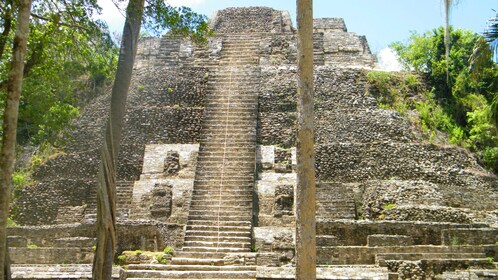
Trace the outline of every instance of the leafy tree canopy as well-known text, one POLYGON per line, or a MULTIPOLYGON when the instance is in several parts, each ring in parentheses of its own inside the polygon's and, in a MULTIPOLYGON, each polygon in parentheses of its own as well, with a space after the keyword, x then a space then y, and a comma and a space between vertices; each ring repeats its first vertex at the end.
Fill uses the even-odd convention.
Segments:
MULTIPOLYGON (((92 96, 96 94, 113 79, 117 64, 118 48, 112 40, 105 23, 94 19, 94 14, 102 12, 96 0, 35 0, 32 7, 30 33, 24 73, 23 91, 21 97, 18 130, 18 140, 22 143, 31 142, 35 144, 46 142, 56 145, 61 145, 61 133, 69 126, 70 120, 78 116, 80 107, 92 96)), ((146 29, 156 35, 168 32, 173 36, 189 37, 196 42, 204 42, 211 33, 207 24, 207 18, 185 7, 172 7, 162 0, 148 0, 144 11, 143 24, 146 29)), ((0 4, 0 114, 2 111, 6 80, 16 22, 16 0, 4 0, 0 4)), ((117 5, 126 1, 116 0, 117 5)))
MULTIPOLYGON (((117 48, 113 43, 107 31, 104 23, 92 19, 93 13, 100 11, 95 0, 51 0, 43 1, 39 0, 33 3, 30 26, 30 32, 24 72, 23 90, 20 101, 18 131, 18 139, 20 143, 30 142, 37 143, 48 142, 52 144, 60 144, 60 134, 69 125, 69 121, 79 115, 79 107, 82 97, 86 96, 91 89, 103 85, 106 80, 110 80, 115 70, 117 59, 117 48)), ((7 0, 0 9, 0 15, 5 43, 0 54, 2 58, 0 62, 0 95, 3 103, 5 91, 5 84, 11 52, 14 26, 16 16, 14 6, 16 2, 12 0, 7 0)), ((1 112, 4 104, 0 104, 1 112)))
POLYGON ((425 94, 425 100, 412 103, 408 106, 418 111, 422 126, 428 130, 438 130, 447 133, 451 143, 460 144, 470 148, 479 154, 485 165, 498 172, 498 138, 497 129, 498 75, 498 66, 492 59, 492 52, 489 44, 479 44, 485 40, 481 35, 464 30, 451 30, 450 36, 451 46, 448 62, 445 58, 444 29, 442 27, 423 34, 413 33, 407 42, 395 42, 390 46, 398 53, 401 62, 405 69, 423 74, 430 90, 425 94), (479 57, 478 67, 471 67, 476 61, 477 52, 479 57), (446 77, 446 65, 449 65, 449 78, 446 77))

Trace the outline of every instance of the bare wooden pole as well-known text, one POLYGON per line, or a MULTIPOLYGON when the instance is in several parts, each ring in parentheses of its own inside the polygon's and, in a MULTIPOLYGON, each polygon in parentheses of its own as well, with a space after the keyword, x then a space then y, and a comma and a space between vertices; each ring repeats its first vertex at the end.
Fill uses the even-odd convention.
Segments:
POLYGON ((296 280, 312 280, 316 279, 316 253, 315 190, 314 145, 314 100, 313 87, 314 83, 313 72, 313 19, 312 0, 297 0, 298 53, 298 76, 297 99, 298 122, 297 133, 297 180, 296 205, 296 280))

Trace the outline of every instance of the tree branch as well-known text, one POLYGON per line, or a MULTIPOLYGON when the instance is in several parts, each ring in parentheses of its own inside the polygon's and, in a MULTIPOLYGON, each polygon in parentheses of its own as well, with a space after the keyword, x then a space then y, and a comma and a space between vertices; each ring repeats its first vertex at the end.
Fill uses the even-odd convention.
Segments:
POLYGON ((36 18, 44 21, 56 23, 61 25, 64 26, 72 28, 76 28, 84 30, 88 32, 91 30, 84 26, 76 24, 71 24, 63 22, 54 21, 54 20, 43 16, 32 13, 31 12, 31 16, 34 18, 36 18))

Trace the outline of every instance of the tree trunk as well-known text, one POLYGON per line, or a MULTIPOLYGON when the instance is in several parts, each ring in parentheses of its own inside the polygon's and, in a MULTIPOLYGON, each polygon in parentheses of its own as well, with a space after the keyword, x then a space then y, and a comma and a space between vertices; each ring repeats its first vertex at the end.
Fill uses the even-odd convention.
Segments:
POLYGON ((13 52, 11 66, 7 82, 7 91, 5 105, 3 124, 3 136, 0 154, 0 279, 10 279, 10 274, 7 239, 7 221, 9 214, 9 208, 11 192, 12 176, 15 159, 15 154, 17 123, 19 107, 19 102, 22 86, 24 59, 27 47, 27 39, 29 32, 29 23, 32 0, 20 0, 18 3, 18 18, 16 26, 16 34, 14 39, 13 52))
POLYGON ((9 35, 12 27, 12 16, 13 12, 12 12, 14 9, 13 0, 6 0, 4 5, 5 7, 4 13, 2 17, 3 25, 3 31, 0 35, 0 60, 3 56, 4 50, 5 50, 5 46, 8 40, 9 35))
POLYGON ((314 142, 314 105, 313 88, 314 84, 313 69, 313 19, 312 0, 297 0, 298 52, 298 71, 297 106, 298 115, 297 140, 297 179, 296 202, 296 280, 312 280, 316 279, 316 252, 315 189, 314 142))
POLYGON ((137 43, 140 31, 142 15, 144 8, 144 0, 130 0, 128 4, 122 39, 117 71, 112 91, 110 115, 106 127, 104 138, 104 143, 101 152, 101 162, 98 175, 97 198, 97 246, 93 263, 93 278, 98 280, 111 279, 112 273, 112 266, 115 252, 116 236, 116 166, 125 110, 126 101, 132 73, 137 47, 137 43))

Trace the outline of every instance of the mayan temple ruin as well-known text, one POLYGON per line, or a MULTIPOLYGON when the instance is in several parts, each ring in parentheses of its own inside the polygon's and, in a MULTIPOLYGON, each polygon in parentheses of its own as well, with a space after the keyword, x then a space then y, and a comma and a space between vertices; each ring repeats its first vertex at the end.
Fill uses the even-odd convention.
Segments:
MULTIPOLYGON (((204 45, 197 45, 188 40, 172 37, 140 39, 128 103, 119 159, 117 199, 118 233, 115 279, 243 279, 248 280, 293 279, 295 215, 294 194, 296 185, 295 162, 296 78, 296 32, 288 12, 262 7, 220 9, 209 21, 216 34, 204 45)), ((397 112, 378 108, 376 100, 370 93, 366 74, 376 63, 365 37, 348 32, 343 19, 322 18, 314 20, 315 105, 317 205, 317 279, 498 279, 498 178, 479 165, 474 155, 461 147, 429 143, 423 139, 411 123, 397 112)), ((95 242, 96 188, 99 154, 110 95, 96 97, 75 123, 72 136, 62 153, 41 166, 35 174, 36 184, 22 189, 13 202, 13 215, 19 226, 8 228, 13 279, 91 279, 91 267, 95 242)))

